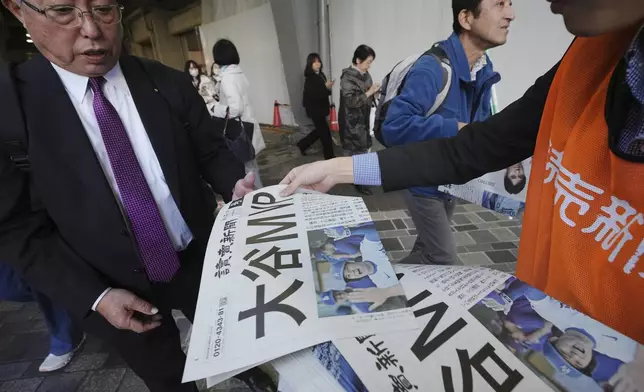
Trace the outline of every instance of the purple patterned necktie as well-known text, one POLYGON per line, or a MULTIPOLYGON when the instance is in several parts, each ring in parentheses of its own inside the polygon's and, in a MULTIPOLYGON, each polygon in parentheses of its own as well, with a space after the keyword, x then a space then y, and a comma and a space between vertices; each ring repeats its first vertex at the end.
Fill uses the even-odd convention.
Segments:
POLYGON ((103 94, 102 88, 106 81, 103 77, 89 79, 89 83, 94 95, 93 106, 105 146, 118 188, 125 213, 129 220, 141 256, 143 260, 148 278, 155 282, 169 282, 178 270, 180 265, 179 259, 163 221, 160 212, 140 166, 125 128, 116 110, 103 94))

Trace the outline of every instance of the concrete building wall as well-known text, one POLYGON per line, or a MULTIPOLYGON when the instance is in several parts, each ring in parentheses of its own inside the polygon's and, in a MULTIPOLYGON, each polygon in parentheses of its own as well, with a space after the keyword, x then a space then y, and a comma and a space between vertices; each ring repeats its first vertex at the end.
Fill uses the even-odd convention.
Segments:
POLYGON ((187 52, 183 46, 180 34, 198 27, 201 23, 201 8, 197 3, 177 12, 170 12, 158 9, 153 9, 147 12, 137 11, 123 22, 129 33, 132 53, 139 56, 153 58, 167 65, 177 69, 182 69, 187 58, 187 52))
POLYGON ((151 34, 153 47, 155 51, 156 58, 161 62, 171 67, 178 69, 182 69, 186 60, 182 49, 180 37, 171 33, 169 24, 172 14, 159 10, 154 10, 147 15, 152 30, 151 34))
MULTIPOLYGON (((201 1, 202 21, 203 24, 210 23, 233 16, 260 6, 269 2, 269 0, 203 0, 201 1)), ((302 0, 306 2, 311 0, 302 0)))
POLYGON ((196 28, 202 24, 202 13, 200 5, 196 4, 170 18, 168 22, 168 28, 171 34, 180 34, 192 29, 196 28))
POLYGON ((303 74, 306 63, 306 57, 310 52, 319 52, 319 38, 317 1, 311 0, 306 1, 296 0, 272 0, 271 2, 282 62, 284 66, 286 83, 289 94, 291 109, 296 124, 309 129, 310 122, 302 105, 302 97, 304 82, 303 74))

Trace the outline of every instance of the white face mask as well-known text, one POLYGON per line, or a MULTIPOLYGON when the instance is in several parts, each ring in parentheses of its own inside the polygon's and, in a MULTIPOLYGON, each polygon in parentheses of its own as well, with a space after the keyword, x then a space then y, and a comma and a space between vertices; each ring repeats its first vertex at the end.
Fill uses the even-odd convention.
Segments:
POLYGON ((200 70, 196 69, 193 68, 189 70, 190 75, 194 77, 197 77, 199 75, 199 71, 200 70))

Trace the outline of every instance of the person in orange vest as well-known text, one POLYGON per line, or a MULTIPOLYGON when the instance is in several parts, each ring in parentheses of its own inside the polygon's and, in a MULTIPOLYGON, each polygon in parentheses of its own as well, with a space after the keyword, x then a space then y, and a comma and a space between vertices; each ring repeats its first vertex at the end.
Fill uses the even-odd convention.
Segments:
MULTIPOLYGON (((325 192, 337 183, 352 183, 384 187, 388 191, 418 186, 465 183, 486 173, 501 170, 533 155, 533 162, 518 263, 517 276, 525 282, 634 339, 644 343, 644 227, 644 0, 548 0, 554 13, 563 15, 567 29, 577 37, 561 61, 536 81, 524 96, 487 121, 466 126, 454 138, 433 140, 384 150, 374 154, 365 154, 306 165, 292 170, 282 182, 288 185, 283 194, 290 194, 298 187, 306 187, 325 192)), ((637 361, 630 365, 629 376, 644 378, 644 350, 640 349, 637 361)))

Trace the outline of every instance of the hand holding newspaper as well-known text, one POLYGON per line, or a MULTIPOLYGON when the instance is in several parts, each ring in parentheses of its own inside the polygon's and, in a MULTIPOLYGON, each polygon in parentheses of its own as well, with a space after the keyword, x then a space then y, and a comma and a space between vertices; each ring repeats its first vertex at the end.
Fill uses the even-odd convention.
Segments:
POLYGON ((359 336, 417 329, 419 325, 407 305, 404 292, 380 241, 368 211, 361 198, 344 197, 305 193, 300 193, 284 198, 279 195, 283 187, 276 186, 261 189, 227 205, 221 210, 214 225, 205 259, 194 325, 184 375, 184 382, 209 377, 210 384, 224 380, 248 368, 326 341, 359 336))

